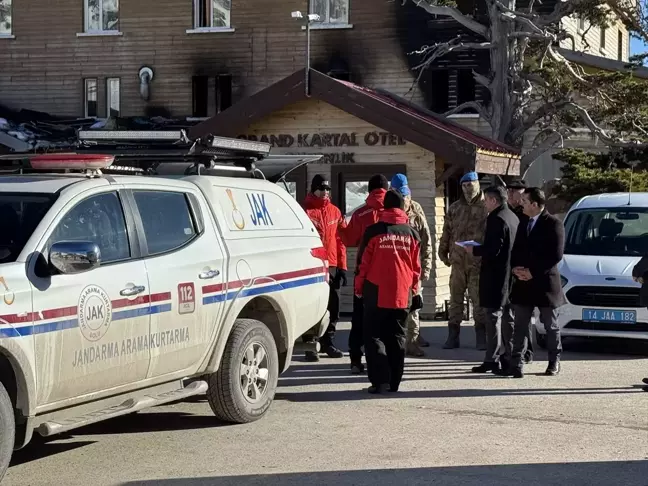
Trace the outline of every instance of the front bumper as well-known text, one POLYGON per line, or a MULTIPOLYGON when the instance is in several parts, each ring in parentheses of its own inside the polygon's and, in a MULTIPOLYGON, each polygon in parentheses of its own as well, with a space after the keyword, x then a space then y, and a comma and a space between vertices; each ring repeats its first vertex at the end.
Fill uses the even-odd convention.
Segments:
MULTIPOLYGON (((647 308, 625 307, 621 310, 628 310, 635 311, 637 316, 636 323, 632 324, 591 322, 583 321, 583 311, 585 308, 592 309, 599 309, 602 311, 610 310, 610 308, 594 306, 581 306, 568 303, 558 309, 558 317, 557 322, 563 336, 586 337, 601 337, 644 340, 648 340, 648 312, 647 308)), ((537 315, 534 323, 537 331, 541 334, 545 334, 544 326, 537 315)))

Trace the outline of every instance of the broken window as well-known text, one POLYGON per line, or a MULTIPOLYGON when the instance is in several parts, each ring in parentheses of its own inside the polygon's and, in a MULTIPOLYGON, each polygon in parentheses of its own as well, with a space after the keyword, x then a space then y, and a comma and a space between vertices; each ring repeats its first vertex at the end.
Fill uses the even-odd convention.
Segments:
POLYGON ((95 78, 84 79, 84 117, 95 117, 98 115, 97 96, 97 79, 95 78))
POLYGON ((194 16, 194 28, 227 28, 231 26, 231 0, 193 0, 194 16))
POLYGON ((85 0, 85 31, 89 33, 98 32, 119 31, 119 0, 85 0))
POLYGON ((214 77, 214 89, 212 97, 209 91, 210 81, 211 77, 203 75, 197 75, 192 77, 192 97, 193 101, 192 116, 202 118, 207 117, 225 110, 232 105, 232 78, 230 74, 221 74, 214 77), (211 110, 210 107, 215 107, 215 110, 211 110))
POLYGON ((8 36, 12 34, 12 0, 0 0, 0 36, 4 35, 8 36))
POLYGON ((106 105, 107 107, 107 117, 120 117, 120 78, 108 78, 106 87, 107 101, 106 105))
POLYGON ((430 70, 429 82, 430 86, 425 90, 429 93, 430 99, 430 109, 437 113, 444 113, 448 111, 449 107, 449 73, 447 69, 438 69, 434 70, 430 70))
POLYGON ((232 79, 231 75, 227 74, 221 74, 216 77, 216 108, 217 114, 225 110, 232 105, 232 79))
POLYGON ((475 101, 476 97, 475 88, 476 88, 475 81, 472 71, 472 69, 461 69, 457 71, 457 106, 470 101, 475 101))
POLYGON ((348 24, 349 18, 349 0, 311 0, 311 6, 310 13, 320 15, 320 22, 324 23, 339 24, 348 24))

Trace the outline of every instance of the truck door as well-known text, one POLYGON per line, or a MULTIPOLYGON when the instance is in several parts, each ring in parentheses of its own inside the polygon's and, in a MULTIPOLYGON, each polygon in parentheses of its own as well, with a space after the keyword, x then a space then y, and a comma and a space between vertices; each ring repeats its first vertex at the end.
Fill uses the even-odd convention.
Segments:
POLYGON ((85 241, 97 243, 101 252, 101 266, 87 272, 75 274, 57 274, 46 277, 36 275, 38 271, 30 269, 30 279, 34 287, 34 337, 37 372, 37 392, 39 405, 52 403, 98 391, 113 388, 145 379, 150 361, 148 342, 150 326, 150 299, 145 263, 138 258, 131 213, 125 212, 120 193, 113 185, 110 191, 90 190, 78 196, 66 206, 45 237, 41 253, 47 255, 52 244, 64 241, 85 241))
POLYGON ((129 185, 138 213, 138 222, 145 237, 145 262, 153 295, 171 295, 171 308, 169 312, 151 313, 151 365, 149 377, 155 377, 182 371, 190 372, 203 360, 210 349, 219 325, 224 304, 224 253, 211 216, 198 189, 194 191, 171 187, 153 190, 129 185))

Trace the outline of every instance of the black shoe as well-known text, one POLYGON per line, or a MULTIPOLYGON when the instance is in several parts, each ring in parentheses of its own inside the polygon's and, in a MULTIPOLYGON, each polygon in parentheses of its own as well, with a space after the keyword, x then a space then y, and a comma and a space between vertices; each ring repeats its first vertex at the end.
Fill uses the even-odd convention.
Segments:
POLYGON ((388 390, 386 385, 380 385, 376 386, 372 385, 367 389, 368 393, 373 394, 381 394, 388 390))
POLYGON ((513 375, 513 370, 508 367, 501 367, 492 371, 494 375, 502 377, 512 377, 513 375))
POLYGON ((351 373, 354 375, 358 375, 363 373, 365 369, 365 365, 360 362, 356 362, 358 363, 351 363, 351 373))
POLYGON ((533 355, 532 353, 529 353, 525 355, 524 359, 524 363, 527 364, 532 364, 534 360, 533 355))
POLYGON ((648 384, 648 378, 645 378, 641 381, 645 384, 648 384))
POLYGON ((550 362, 545 372, 545 375, 550 376, 556 376, 560 373, 561 369, 561 366, 559 361, 554 361, 550 362))
POLYGON ((317 353, 313 351, 305 351, 305 361, 310 362, 319 362, 319 357, 317 353))
POLYGON ((388 392, 393 393, 397 393, 399 389, 399 386, 396 386, 390 385, 388 389, 388 392))
POLYGON ((524 374, 523 370, 519 368, 516 368, 512 370, 511 375, 514 379, 515 378, 519 379, 524 378, 524 374))
POLYGON ((480 365, 472 368, 471 371, 474 373, 486 373, 490 371, 495 372, 495 370, 499 370, 499 366, 498 363, 492 362, 485 362, 480 365))
POLYGON ((642 389, 644 392, 648 392, 648 386, 644 386, 643 388, 642 386, 642 389))
POLYGON ((344 355, 344 353, 333 345, 331 345, 321 351, 325 353, 331 358, 342 358, 344 355))

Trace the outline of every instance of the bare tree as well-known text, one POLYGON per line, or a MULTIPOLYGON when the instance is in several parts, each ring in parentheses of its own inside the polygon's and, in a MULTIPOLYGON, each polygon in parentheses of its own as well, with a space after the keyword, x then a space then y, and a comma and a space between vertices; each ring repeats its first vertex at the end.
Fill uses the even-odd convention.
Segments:
MULTIPOLYGON (((635 37, 648 41, 648 25, 642 0, 543 0, 556 2, 550 13, 539 13, 537 6, 542 5, 541 0, 525 0, 521 8, 516 0, 479 0, 485 3, 486 13, 482 18, 463 14, 451 0, 408 0, 432 15, 450 17, 477 36, 480 42, 465 42, 460 35, 446 42, 423 47, 415 53, 421 61, 415 68, 421 77, 426 69, 441 57, 454 52, 475 50, 488 51, 490 62, 489 73, 473 72, 475 81, 486 88, 490 95, 488 104, 473 101, 462 104, 445 114, 450 115, 471 108, 491 125, 493 139, 521 148, 525 133, 532 129, 539 130, 531 148, 522 158, 523 165, 531 163, 546 151, 558 146, 573 133, 574 126, 585 126, 598 136, 601 141, 611 147, 648 148, 648 82, 632 77, 632 69, 644 56, 634 59, 625 72, 604 72, 586 73, 581 66, 571 63, 561 54, 560 43, 574 39, 565 29, 562 20, 574 15, 584 19, 590 25, 582 35, 582 40, 591 27, 607 27, 616 19, 622 20, 635 37)), ((548 12, 546 3, 542 11, 548 12)))

